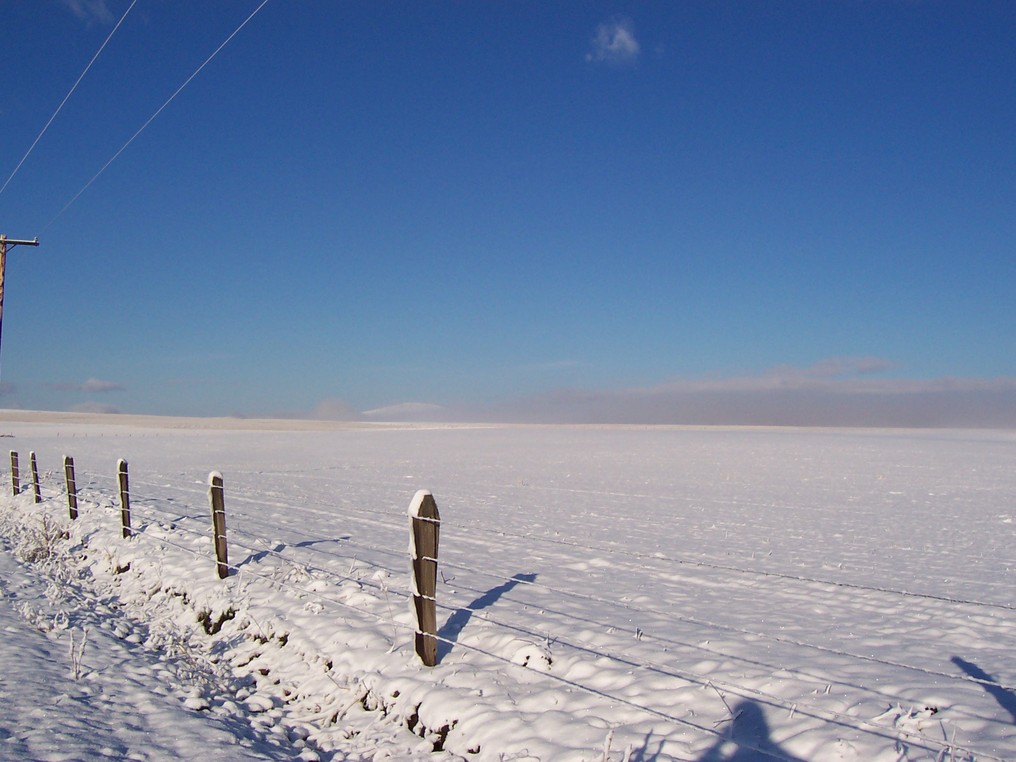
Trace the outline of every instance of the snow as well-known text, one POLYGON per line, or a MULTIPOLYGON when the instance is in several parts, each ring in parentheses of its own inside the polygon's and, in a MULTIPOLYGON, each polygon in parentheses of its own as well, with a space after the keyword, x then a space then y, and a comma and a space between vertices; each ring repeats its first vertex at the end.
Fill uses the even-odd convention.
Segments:
POLYGON ((0 631, 5 645, 0 650, 0 703, 4 706, 0 723, 0 758, 41 760, 198 758, 202 749, 220 749, 222 759, 253 760, 297 758, 292 749, 258 736, 239 718, 226 715, 208 716, 189 710, 199 706, 186 693, 188 681, 178 661, 165 650, 148 650, 136 644, 141 642, 139 625, 69 585, 18 564, 10 553, 0 553, 0 631))
POLYGON ((111 423, 6 421, 0 425, 13 450, 37 452, 44 502, 36 505, 30 487, 14 498, 5 477, 0 498, 0 676, 0 759, 339 759, 725 760, 1016 760, 1016 619, 1013 520, 1016 515, 1016 433, 1005 431, 800 430, 751 428, 358 426, 312 431, 180 427, 152 420, 111 423), (439 664, 427 669, 415 655, 407 516, 428 493, 442 515, 438 586, 439 664), (207 488, 210 471, 223 474, 231 576, 217 578, 207 488), (133 538, 121 538, 115 463, 129 461, 133 538), (75 459, 80 518, 69 520, 62 465, 65 451, 75 459))

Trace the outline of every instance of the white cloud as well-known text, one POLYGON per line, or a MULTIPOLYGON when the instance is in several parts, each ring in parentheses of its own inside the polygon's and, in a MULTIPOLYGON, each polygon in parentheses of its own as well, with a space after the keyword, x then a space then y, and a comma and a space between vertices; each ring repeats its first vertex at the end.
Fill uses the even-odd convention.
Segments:
POLYGON ((599 25, 595 35, 591 42, 591 48, 586 57, 587 61, 598 63, 619 64, 633 63, 638 57, 641 49, 635 36, 632 21, 626 18, 620 18, 599 25))
POLYGON ((105 0, 63 0, 63 4, 77 17, 90 23, 97 22, 104 24, 111 24, 115 21, 115 17, 108 8, 105 0))

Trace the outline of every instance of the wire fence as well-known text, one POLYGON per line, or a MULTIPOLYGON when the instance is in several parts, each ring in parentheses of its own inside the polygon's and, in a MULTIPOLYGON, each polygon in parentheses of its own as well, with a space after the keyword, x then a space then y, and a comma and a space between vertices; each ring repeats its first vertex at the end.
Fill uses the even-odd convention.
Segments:
MULTIPOLYGON (((859 662, 906 670, 943 680, 973 683, 989 691, 1016 696, 1016 687, 972 674, 961 675, 814 642, 801 638, 726 624, 704 617, 539 580, 535 574, 505 574, 462 561, 469 554, 452 552, 453 560, 441 560, 442 590, 424 595, 417 579, 408 591, 385 580, 407 574, 412 560, 406 554, 407 514, 385 506, 376 510, 346 503, 330 510, 247 493, 229 496, 228 544, 234 561, 226 561, 226 529, 213 529, 208 490, 144 477, 130 480, 130 540, 151 541, 209 563, 209 569, 260 581, 326 609, 374 621, 397 632, 426 637, 435 650, 431 665, 452 651, 472 653, 508 670, 528 667, 484 644, 483 638, 463 636, 468 625, 532 642, 552 644, 555 651, 581 655, 653 676, 715 691, 725 703, 727 695, 897 744, 903 732, 908 744, 937 755, 975 754, 950 740, 884 726, 805 698, 790 700, 765 690, 683 667, 707 657, 739 664, 746 670, 780 671, 813 688, 809 695, 819 697, 836 685, 884 702, 906 704, 908 698, 892 690, 787 662, 766 648, 751 656, 709 641, 709 633, 808 650, 834 657, 847 666, 859 662), (407 622, 392 615, 390 596, 405 603, 422 598, 444 617, 444 627, 407 622), (638 621, 677 621, 694 627, 705 638, 680 638, 659 627, 648 633, 633 623, 638 621), (374 600, 350 603, 345 585, 369 592, 374 600), (300 527, 324 524, 342 528, 328 537, 300 527), (280 527, 271 518, 280 509, 293 519, 292 526, 280 527)), ((16 452, 10 452, 13 495, 32 490, 36 503, 51 507, 65 500, 72 520, 76 511, 124 505, 127 497, 117 493, 117 477, 126 474, 126 462, 108 474, 72 469, 39 473, 33 452, 28 485, 16 452)), ((897 600, 921 600, 977 610, 1014 610, 1014 606, 820 579, 615 548, 595 548, 622 564, 701 568, 759 580, 773 578, 809 588, 812 594, 828 596, 855 589, 897 600)), ((548 669, 529 671, 539 678, 718 739, 727 738, 724 728, 695 720, 627 692, 607 690, 593 680, 570 678, 548 669)), ((476 523, 433 519, 423 519, 452 532, 456 543, 524 540, 531 553, 540 553, 540 545, 563 545, 579 554, 591 549, 572 539, 491 530, 476 523)), ((774 749, 740 741, 743 747, 767 757, 781 757, 774 749)), ((978 750, 977 759, 1004 760, 978 750)), ((436 539, 432 556, 421 557, 437 566, 436 539)))

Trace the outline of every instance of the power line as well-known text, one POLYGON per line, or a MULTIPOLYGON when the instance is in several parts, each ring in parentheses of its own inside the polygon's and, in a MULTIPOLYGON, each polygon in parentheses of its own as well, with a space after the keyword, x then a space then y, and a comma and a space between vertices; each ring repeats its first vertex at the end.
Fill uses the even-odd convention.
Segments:
POLYGON ((24 155, 0 189, 1 195, 18 172, 49 127, 92 66, 135 5, 138 0, 132 0, 130 5, 99 48, 83 71, 44 126, 24 155))
POLYGON ((159 115, 203 69, 261 10, 270 0, 263 0, 251 13, 176 90, 100 169, 64 206, 43 228, 43 233, 73 204, 159 115))

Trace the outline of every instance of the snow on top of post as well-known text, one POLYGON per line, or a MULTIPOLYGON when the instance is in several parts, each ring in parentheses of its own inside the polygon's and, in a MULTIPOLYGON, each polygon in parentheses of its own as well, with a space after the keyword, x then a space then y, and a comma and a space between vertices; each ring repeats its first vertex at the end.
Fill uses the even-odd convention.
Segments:
POLYGON ((433 494, 428 490, 421 489, 416 492, 410 504, 408 512, 409 516, 414 518, 419 517, 419 512, 425 498, 433 494))
POLYGON ((217 471, 211 471, 208 476, 208 484, 210 487, 213 486, 216 479, 222 480, 223 478, 221 472, 217 471))

